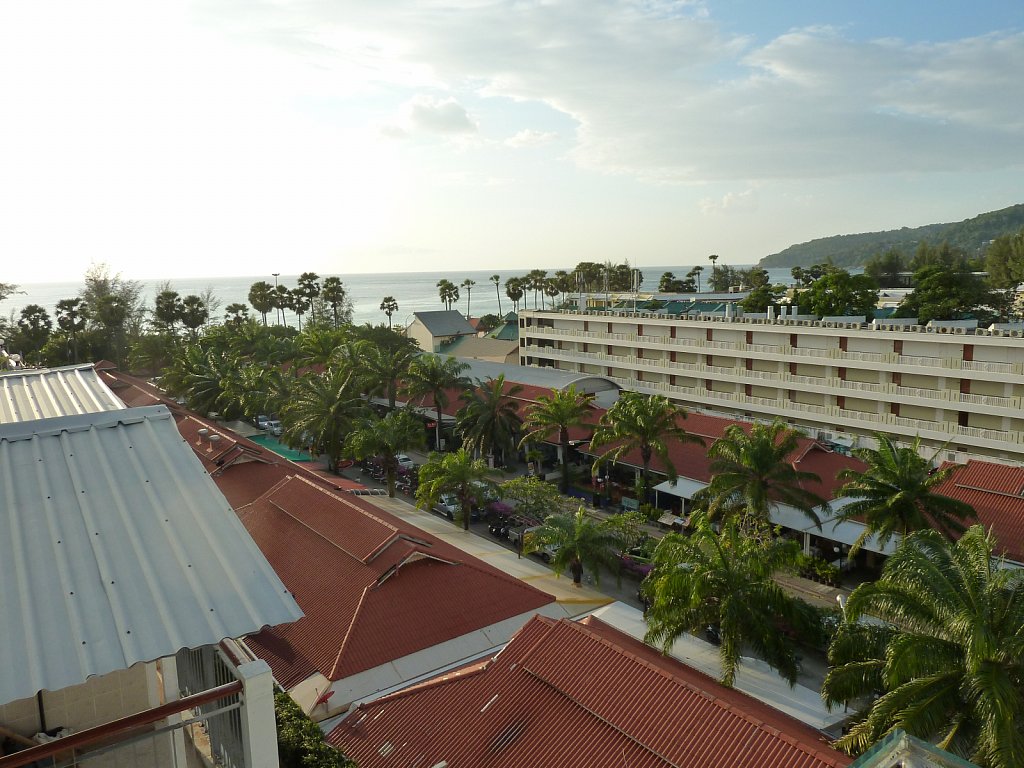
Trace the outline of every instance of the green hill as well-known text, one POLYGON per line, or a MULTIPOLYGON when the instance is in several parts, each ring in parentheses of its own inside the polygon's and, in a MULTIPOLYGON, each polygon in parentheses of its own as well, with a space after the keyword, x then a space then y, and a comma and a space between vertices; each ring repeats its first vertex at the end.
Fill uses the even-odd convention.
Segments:
POLYGON ((878 232, 831 236, 791 246, 780 252, 764 257, 759 263, 760 268, 804 266, 805 267, 831 260, 835 265, 847 268, 861 266, 873 255, 894 247, 910 257, 922 240, 937 246, 944 241, 972 255, 981 252, 989 241, 1005 234, 1011 234, 1024 229, 1024 204, 1018 204, 1007 208, 987 213, 956 223, 936 224, 878 232))

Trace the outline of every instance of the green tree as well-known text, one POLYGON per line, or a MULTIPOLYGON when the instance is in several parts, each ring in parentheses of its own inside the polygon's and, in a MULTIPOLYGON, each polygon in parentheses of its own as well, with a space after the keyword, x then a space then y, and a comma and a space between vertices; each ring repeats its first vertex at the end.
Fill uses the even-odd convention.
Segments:
POLYGON ((380 305, 380 310, 385 313, 388 319, 388 329, 392 328, 392 315, 399 310, 399 306, 397 300, 392 296, 385 296, 380 305))
POLYGON ((351 324, 353 309, 352 302, 342 281, 337 277, 326 277, 323 281, 321 293, 322 298, 331 309, 331 314, 335 330, 345 324, 351 324))
POLYGON ((225 321, 234 324, 241 324, 249 321, 248 306, 243 303, 230 303, 225 310, 225 321))
POLYGON ((849 731, 835 746, 856 755, 898 728, 988 768, 1018 768, 1024 751, 1024 570, 1006 568, 994 558, 994 542, 981 525, 974 525, 954 544, 933 529, 911 533, 884 565, 880 580, 858 586, 847 601, 844 620, 829 648, 830 667, 821 694, 830 706, 862 704, 849 731), (866 627, 859 619, 867 614, 891 623, 891 629, 866 627))
POLYGON ((519 312, 519 304, 524 295, 524 282, 519 278, 509 278, 505 284, 506 294, 513 304, 513 311, 519 312))
POLYGON ((276 298, 274 291, 274 287, 265 281, 259 281, 252 284, 248 293, 248 300, 253 309, 261 315, 263 323, 266 327, 268 313, 277 307, 276 298))
POLYGON ((589 517, 582 505, 574 514, 554 514, 547 516, 540 528, 525 537, 523 549, 524 554, 548 547, 554 550, 551 560, 552 568, 559 574, 568 570, 571 574, 575 586, 581 586, 584 569, 589 570, 593 575, 595 583, 599 583, 602 567, 618 575, 620 562, 618 555, 622 548, 622 540, 613 527, 589 517))
POLYGON ((419 418, 409 411, 403 409, 390 411, 383 418, 374 414, 356 419, 345 441, 344 452, 353 458, 361 460, 378 458, 385 469, 386 481, 389 496, 393 498, 395 494, 395 484, 398 467, 397 455, 413 449, 421 448, 424 443, 423 425, 419 418))
POLYGON ((293 304, 291 291, 284 285, 278 285, 274 287, 273 299, 274 307, 277 312, 278 321, 286 327, 288 326, 285 310, 291 310, 293 304))
POLYGON ((497 378, 478 383, 476 387, 465 394, 463 407, 456 414, 456 431, 461 437, 465 446, 481 456, 492 455, 498 465, 503 465, 506 454, 514 450, 516 435, 523 421, 518 413, 519 403, 514 398, 523 388, 516 383, 506 388, 505 377, 502 373, 497 378))
POLYGON ((427 396, 431 398, 436 412, 435 429, 435 449, 441 452, 441 442, 443 409, 447 407, 450 401, 450 393, 454 390, 464 390, 469 384, 469 380, 463 374, 469 368, 468 364, 460 362, 454 358, 428 354, 424 354, 413 359, 409 367, 405 380, 405 390, 409 399, 420 398, 420 405, 427 396))
POLYGON ((234 357, 211 350, 204 350, 200 345, 189 345, 178 350, 160 382, 171 395, 183 397, 188 407, 204 415, 218 413, 230 419, 241 412, 241 405, 237 398, 238 387, 234 380, 240 372, 237 361, 234 357))
POLYGON ((498 315, 504 317, 501 309, 501 298, 500 283, 501 279, 499 274, 495 274, 490 276, 490 281, 495 285, 497 301, 498 305, 498 315))
POLYGON ((467 321, 470 317, 471 295, 472 288, 476 285, 476 281, 466 278, 461 284, 461 288, 465 290, 467 301, 467 308, 466 313, 467 321))
POLYGON ((686 418, 686 412, 663 396, 651 396, 633 392, 622 392, 619 398, 601 418, 592 436, 591 447, 599 450, 605 449, 595 461, 594 471, 606 461, 616 462, 624 455, 634 451, 639 451, 642 465, 641 479, 644 503, 650 494, 650 464, 656 455, 664 468, 664 472, 671 481, 677 478, 677 470, 669 456, 673 443, 686 443, 705 444, 700 437, 687 433, 680 422, 686 418))
POLYGON ((176 331, 176 325, 181 320, 184 309, 181 298, 178 292, 173 290, 168 287, 158 292, 155 298, 153 315, 158 331, 174 336, 176 331))
POLYGON ((459 513, 464 530, 468 531, 470 527, 470 511, 480 500, 481 489, 493 486, 488 477, 488 469, 483 460, 473 458, 471 454, 464 448, 452 453, 431 453, 427 462, 419 469, 419 485, 416 492, 417 505, 423 509, 430 509, 437 504, 443 494, 453 494, 458 500, 460 507, 459 513))
POLYGON ((530 475, 513 478, 501 484, 501 498, 515 502, 515 512, 517 516, 538 523, 551 514, 572 514, 576 501, 560 494, 555 486, 530 475))
POLYGON ((79 363, 79 351, 78 340, 79 334, 83 332, 86 326, 86 320, 87 308, 80 298, 69 298, 58 301, 56 308, 56 316, 58 327, 67 335, 72 347, 72 358, 74 363, 79 363))
POLYGON ((876 253, 869 258, 864 267, 864 274, 871 278, 882 288, 892 288, 903 287, 905 283, 902 273, 906 268, 906 262, 901 252, 895 248, 890 248, 882 253, 876 253))
POLYGON ((954 320, 974 318, 983 324, 990 322, 995 316, 992 307, 998 302, 980 277, 967 270, 952 269, 941 264, 923 266, 914 273, 914 290, 905 297, 898 307, 896 315, 900 317, 917 317, 921 325, 933 320, 954 320))
POLYGON ((761 285, 751 290, 747 297, 739 302, 739 306, 746 312, 757 313, 765 313, 770 305, 777 304, 786 291, 785 285, 761 285))
POLYGON ((872 320, 878 301, 879 293, 877 283, 868 275, 852 275, 842 268, 827 266, 820 278, 812 282, 808 288, 797 293, 794 301, 802 310, 820 316, 863 315, 872 320))
POLYGON ((701 292, 701 285, 700 278, 704 270, 703 266, 698 265, 692 268, 687 274, 687 279, 688 279, 694 282, 697 293, 701 292))
POLYGON ((125 299, 117 293, 108 293, 101 296, 93 303, 88 300, 85 301, 90 308, 89 317, 96 323, 104 341, 104 351, 114 358, 119 367, 123 367, 127 332, 127 326, 131 311, 125 299))
POLYGON ((445 308, 450 311, 453 304, 459 300, 459 294, 458 287, 448 279, 441 279, 437 284, 440 299, 445 308))
POLYGON ((17 322, 18 334, 17 338, 27 360, 37 363, 40 361, 40 352, 49 339, 52 329, 52 320, 45 308, 37 304, 29 304, 21 309, 17 322))
POLYGON ((296 295, 301 298, 304 310, 309 312, 311 316, 311 322, 315 322, 314 305, 314 301, 320 294, 319 276, 314 272, 304 272, 298 277, 296 295))
POLYGON ((300 378, 290 400, 286 403, 281 412, 285 439, 291 445, 310 445, 313 452, 327 456, 329 470, 334 471, 342 454, 345 439, 351 430, 355 420, 365 412, 365 402, 361 397, 353 375, 350 371, 332 367, 323 374, 309 374, 300 378))
POLYGON ((770 425, 755 423, 746 431, 739 425, 730 425, 708 451, 712 478, 710 484, 696 495, 694 500, 707 511, 709 518, 740 516, 742 529, 750 531, 764 531, 770 525, 771 507, 778 503, 789 505, 803 512, 811 521, 820 526, 820 520, 814 509, 828 505, 826 500, 806 488, 806 484, 821 481, 816 474, 795 469, 791 457, 798 452, 801 434, 777 419, 770 425))
POLYGON ((23 293, 16 284, 0 282, 0 301, 3 301, 11 295, 18 293, 23 293))
POLYGON ((324 734, 318 725, 309 718, 295 702, 288 693, 281 692, 274 695, 277 736, 277 745, 280 768, 349 768, 354 766, 343 753, 326 742, 324 734))
POLYGON ((414 340, 401 337, 397 334, 391 333, 386 344, 363 339, 350 346, 339 347, 340 359, 358 375, 365 390, 370 396, 381 394, 387 398, 389 410, 394 410, 396 406, 398 388, 401 381, 405 379, 412 363, 420 352, 414 340))
POLYGON ((591 404, 595 395, 578 391, 573 383, 565 390, 553 390, 551 396, 541 396, 528 412, 522 428, 527 431, 520 442, 520 447, 527 443, 544 441, 556 433, 558 437, 561 466, 560 486, 563 493, 567 493, 569 489, 569 469, 568 460, 570 447, 569 434, 571 428, 585 426, 587 415, 591 413, 591 404))
POLYGON ((718 535, 703 518, 689 538, 675 533, 667 534, 658 545, 653 558, 654 568, 645 583, 644 592, 649 602, 646 641, 660 646, 667 652, 678 638, 689 632, 699 632, 709 625, 718 627, 721 640, 719 648, 723 685, 733 686, 743 650, 746 645, 779 672, 792 686, 798 674, 796 643, 779 628, 784 624, 799 636, 812 637, 820 632, 818 615, 810 606, 786 594, 773 577, 776 571, 792 567, 800 550, 796 542, 779 538, 750 536, 742 532, 736 520, 727 520, 718 535))
POLYGON ((207 321, 209 317, 207 306, 202 297, 195 295, 187 295, 181 301, 181 309, 179 317, 183 325, 188 331, 193 341, 197 340, 199 330, 207 321))
POLYGON ((866 464, 864 472, 846 468, 837 476, 846 483, 837 491, 837 496, 856 499, 841 510, 839 517, 844 520, 862 520, 866 527, 851 549, 851 557, 871 535, 875 535, 882 546, 898 534, 905 538, 912 531, 933 528, 952 539, 966 531, 964 521, 975 516, 974 510, 966 503, 934 492, 960 466, 952 465, 943 469, 933 469, 931 461, 922 457, 919 437, 908 447, 898 447, 890 436, 876 432, 877 448, 856 448, 852 454, 866 464))

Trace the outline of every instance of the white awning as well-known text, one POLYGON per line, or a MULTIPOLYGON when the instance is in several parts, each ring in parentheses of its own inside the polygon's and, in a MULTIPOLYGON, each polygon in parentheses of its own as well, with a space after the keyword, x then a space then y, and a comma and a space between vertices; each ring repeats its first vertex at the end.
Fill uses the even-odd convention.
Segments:
POLYGON ((689 500, 699 491, 707 487, 706 483, 701 482, 682 477, 678 477, 675 481, 669 481, 663 482, 655 486, 654 490, 659 493, 664 493, 689 500))
MULTIPOLYGON (((830 501, 831 514, 824 515, 819 512, 822 522, 820 529, 802 512, 788 505, 773 505, 771 516, 772 522, 786 528, 819 536, 850 546, 854 544, 864 531, 866 525, 857 521, 841 521, 837 519, 838 512, 853 500, 848 497, 830 501)), ((884 547, 879 544, 876 536, 872 535, 862 544, 862 549, 887 556, 892 554, 898 546, 901 536, 895 535, 884 547)))

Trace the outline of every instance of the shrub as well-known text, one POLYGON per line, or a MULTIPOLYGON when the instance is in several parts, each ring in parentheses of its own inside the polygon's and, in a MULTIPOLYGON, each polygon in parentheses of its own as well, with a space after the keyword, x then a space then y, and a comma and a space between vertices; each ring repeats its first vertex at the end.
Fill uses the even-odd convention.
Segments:
POLYGON ((347 768, 354 765, 338 750, 326 743, 322 731, 299 707, 287 693, 277 693, 275 697, 275 709, 277 728, 279 759, 281 768, 347 768))

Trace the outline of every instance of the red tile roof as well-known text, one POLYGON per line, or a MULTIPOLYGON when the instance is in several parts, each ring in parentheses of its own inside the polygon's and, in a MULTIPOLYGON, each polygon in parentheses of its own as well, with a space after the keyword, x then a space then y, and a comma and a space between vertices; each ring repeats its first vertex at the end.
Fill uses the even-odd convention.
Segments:
MULTIPOLYGON (((936 488, 936 492, 970 504, 978 514, 978 521, 993 532, 999 549, 1010 559, 1019 562, 1024 562, 1024 467, 999 464, 977 460, 969 460, 966 464, 957 469, 942 483, 936 488)), ((947 462, 943 467, 951 466, 947 462)))
POLYGON ((306 615, 291 625, 266 630, 246 641, 259 656, 268 662, 280 683, 288 689, 317 671, 335 681, 549 604, 554 598, 367 504, 360 498, 335 495, 306 479, 291 475, 252 504, 238 511, 243 523, 306 615))
POLYGON ((849 765, 852 759, 831 749, 818 732, 741 693, 734 691, 591 618, 582 624, 536 616, 489 662, 475 664, 359 707, 327 736, 362 768, 401 768, 432 765, 505 767, 544 766, 659 768, 670 765, 698 768, 836 768, 849 765))

